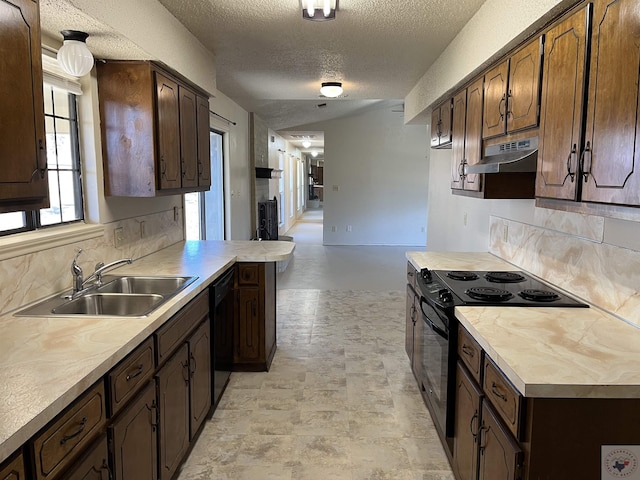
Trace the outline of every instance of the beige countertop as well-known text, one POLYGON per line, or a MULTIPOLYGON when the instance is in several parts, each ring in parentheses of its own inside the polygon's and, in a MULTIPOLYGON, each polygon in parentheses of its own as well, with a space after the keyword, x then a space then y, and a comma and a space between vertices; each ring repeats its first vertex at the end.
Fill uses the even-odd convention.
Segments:
POLYGON ((0 422, 0 463, 10 455, 44 426, 85 390, 97 381, 145 339, 236 262, 270 262, 287 260, 292 254, 296 244, 284 241, 264 242, 251 241, 203 242, 189 241, 177 244, 135 261, 114 271, 118 274, 179 275, 197 276, 198 279, 147 317, 137 318, 114 318, 14 317, 11 312, 0 316, 0 422))
MULTIPOLYGON (((493 361, 498 365, 513 384, 524 396, 533 397, 576 398, 640 398, 640 329, 633 326, 594 306, 590 308, 574 308, 488 307, 474 306, 470 307, 456 307, 455 313, 461 324, 470 332, 493 361)), ((468 270, 484 270, 493 269, 516 270, 514 266, 488 253, 424 252, 407 252, 407 259, 417 268, 468 270)))

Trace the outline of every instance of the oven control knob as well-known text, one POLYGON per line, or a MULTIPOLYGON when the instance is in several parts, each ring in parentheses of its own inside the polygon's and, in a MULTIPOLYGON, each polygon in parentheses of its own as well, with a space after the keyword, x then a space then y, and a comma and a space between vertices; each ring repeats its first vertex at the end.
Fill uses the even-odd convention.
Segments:
POLYGON ((451 292, 447 289, 442 289, 438 291, 439 300, 443 302, 449 303, 453 301, 453 297, 451 292))

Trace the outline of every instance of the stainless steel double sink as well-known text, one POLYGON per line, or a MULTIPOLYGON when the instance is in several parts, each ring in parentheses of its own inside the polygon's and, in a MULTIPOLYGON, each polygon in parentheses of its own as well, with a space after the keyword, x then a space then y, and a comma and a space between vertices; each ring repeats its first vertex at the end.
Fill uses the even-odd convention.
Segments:
POLYGON ((132 275, 122 276, 106 275, 101 285, 90 288, 84 293, 74 298, 69 298, 71 291, 49 297, 31 306, 17 312, 15 316, 88 316, 143 317, 148 315, 197 279, 197 276, 142 276, 132 275))

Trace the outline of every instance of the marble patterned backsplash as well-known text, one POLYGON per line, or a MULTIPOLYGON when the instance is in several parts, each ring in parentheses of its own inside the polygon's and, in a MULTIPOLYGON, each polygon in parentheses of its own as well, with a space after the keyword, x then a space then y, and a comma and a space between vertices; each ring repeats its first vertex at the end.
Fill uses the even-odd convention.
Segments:
POLYGON ((640 252, 604 243, 600 231, 602 227, 598 217, 585 217, 585 222, 574 222, 575 218, 567 216, 563 224, 561 215, 551 219, 544 219, 543 226, 535 226, 492 216, 490 223, 489 251, 494 254, 597 306, 630 322, 640 326, 640 252))
POLYGON ((78 248, 82 248, 83 252, 78 261, 87 276, 93 272, 95 264, 99 262, 106 263, 123 258, 139 258, 184 240, 184 233, 181 219, 175 222, 173 210, 124 220, 104 225, 104 236, 53 248, 46 248, 36 252, 0 261, 0 313, 8 312, 26 304, 72 287, 70 266, 78 248), (122 241, 117 248, 114 242, 115 237, 114 233, 117 228, 122 228, 122 241))

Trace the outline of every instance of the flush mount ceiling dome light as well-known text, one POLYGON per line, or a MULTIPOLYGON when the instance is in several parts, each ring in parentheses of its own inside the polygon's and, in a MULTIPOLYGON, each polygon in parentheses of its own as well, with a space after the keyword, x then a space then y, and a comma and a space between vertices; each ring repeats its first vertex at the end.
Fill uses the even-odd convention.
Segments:
POLYGON ((304 140, 302 143, 303 148, 309 148, 311 146, 311 142, 308 140, 304 140))
POLYGON ((89 35, 84 32, 72 30, 64 30, 60 32, 64 38, 63 46, 58 50, 57 57, 58 62, 64 71, 71 75, 78 77, 84 76, 93 68, 94 62, 94 58, 86 44, 86 40, 89 35))
POLYGON ((302 11, 303 19, 314 21, 325 21, 335 19, 337 7, 337 0, 301 0, 302 6, 302 11))
POLYGON ((320 89, 321 94, 327 97, 334 98, 339 96, 343 93, 342 82, 323 82, 320 89))

